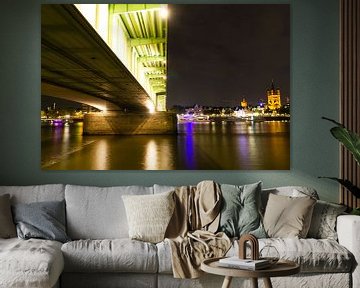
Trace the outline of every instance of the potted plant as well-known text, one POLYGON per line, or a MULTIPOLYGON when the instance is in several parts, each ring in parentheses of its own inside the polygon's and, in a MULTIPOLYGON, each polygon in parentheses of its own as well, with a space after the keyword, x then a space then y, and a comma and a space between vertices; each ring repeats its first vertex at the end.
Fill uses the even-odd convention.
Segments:
MULTIPOLYGON (((336 124, 336 126, 330 129, 331 134, 339 141, 350 151, 358 165, 360 165, 360 136, 354 132, 349 130, 342 124, 332 119, 325 117, 321 118, 336 124)), ((357 199, 360 198, 360 188, 355 185, 347 179, 342 179, 334 177, 318 177, 321 178, 327 178, 338 182, 353 194, 357 199)), ((360 207, 358 207, 353 209, 352 214, 360 215, 360 207)))

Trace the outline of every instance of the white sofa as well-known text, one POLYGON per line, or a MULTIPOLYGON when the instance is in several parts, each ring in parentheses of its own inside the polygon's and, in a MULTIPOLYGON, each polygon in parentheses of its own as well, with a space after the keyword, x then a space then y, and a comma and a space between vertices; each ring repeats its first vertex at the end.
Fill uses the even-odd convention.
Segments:
MULTIPOLYGON (((171 251, 166 241, 154 244, 129 239, 127 220, 122 195, 135 195, 152 194, 167 191, 173 187, 155 185, 151 187, 134 186, 102 187, 51 184, 32 186, 0 186, 0 195, 10 194, 12 203, 27 203, 45 201, 59 201, 65 199, 66 207, 67 235, 73 240, 64 244, 54 241, 36 239, 22 240, 16 238, 0 239, 0 288, 21 287, 104 287, 108 288, 115 287, 205 287, 221 287, 223 277, 207 274, 197 279, 176 279, 172 278, 171 251)), ((337 218, 338 241, 326 239, 260 239, 260 246, 270 244, 276 247, 282 257, 296 261, 301 264, 301 273, 294 276, 273 278, 273 287, 337 287, 360 287, 360 271, 357 264, 360 260, 360 216, 342 215, 337 218)), ((240 284, 251 285, 248 280, 234 279, 232 288, 240 284)), ((291 187, 274 189, 281 194, 286 195, 291 194, 291 187)), ((227 255, 237 255, 237 241, 229 251, 227 255)), ((270 191, 264 190, 264 195, 270 191)), ((259 281, 261 287, 263 281, 259 281)))

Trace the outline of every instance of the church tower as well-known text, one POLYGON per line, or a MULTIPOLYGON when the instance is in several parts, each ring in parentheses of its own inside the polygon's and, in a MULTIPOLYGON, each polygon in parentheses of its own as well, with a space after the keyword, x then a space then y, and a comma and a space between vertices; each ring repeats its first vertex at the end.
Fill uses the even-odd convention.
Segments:
POLYGON ((245 109, 248 107, 248 103, 244 97, 243 100, 241 102, 241 106, 244 110, 245 109))
POLYGON ((272 79, 271 87, 266 91, 267 95, 267 105, 270 110, 274 110, 279 108, 281 107, 280 90, 279 88, 275 89, 273 80, 272 79))

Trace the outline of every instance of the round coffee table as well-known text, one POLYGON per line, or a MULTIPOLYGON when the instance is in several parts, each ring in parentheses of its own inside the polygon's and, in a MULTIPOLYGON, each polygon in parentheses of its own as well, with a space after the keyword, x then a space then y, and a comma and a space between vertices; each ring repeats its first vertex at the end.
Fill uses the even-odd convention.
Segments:
POLYGON ((220 266, 218 260, 222 258, 212 258, 204 260, 201 265, 201 270, 211 274, 221 275, 225 277, 222 288, 229 288, 233 277, 252 278, 253 288, 258 288, 258 278, 263 278, 264 282, 266 288, 272 288, 270 277, 289 276, 300 272, 300 266, 294 262, 286 260, 280 260, 275 264, 268 268, 259 270, 249 270, 233 268, 224 267, 220 266))

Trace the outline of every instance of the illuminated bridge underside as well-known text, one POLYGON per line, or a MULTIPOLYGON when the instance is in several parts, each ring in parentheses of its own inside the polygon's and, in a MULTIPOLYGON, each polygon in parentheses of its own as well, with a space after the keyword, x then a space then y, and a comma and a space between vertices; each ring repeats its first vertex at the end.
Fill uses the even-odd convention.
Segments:
MULTIPOLYGON (((140 53, 139 62, 145 73, 145 79, 149 79, 152 96, 151 98, 148 93, 123 63, 88 22, 74 5, 45 5, 42 8, 41 66, 42 70, 42 95, 51 96, 82 103, 98 108, 103 112, 87 114, 84 120, 84 134, 167 134, 176 133, 176 116, 170 113, 164 112, 149 113, 151 108, 160 107, 161 101, 157 102, 157 96, 164 92, 164 77, 160 74, 159 69, 166 71, 164 64, 165 54, 148 57, 140 53), (157 91, 153 88, 160 85, 157 91), (160 61, 163 66, 156 65, 160 61)), ((139 47, 143 45, 165 45, 156 43, 165 39, 150 39, 130 38, 130 47, 139 47)), ((125 6, 118 6, 121 12, 125 6)))
POLYGON ((42 5, 42 37, 41 41, 42 95, 53 96, 87 104, 102 110, 123 110, 139 112, 148 112, 147 104, 150 99, 145 90, 117 57, 80 13, 73 5, 42 5), (66 89, 70 93, 63 93, 66 89))

